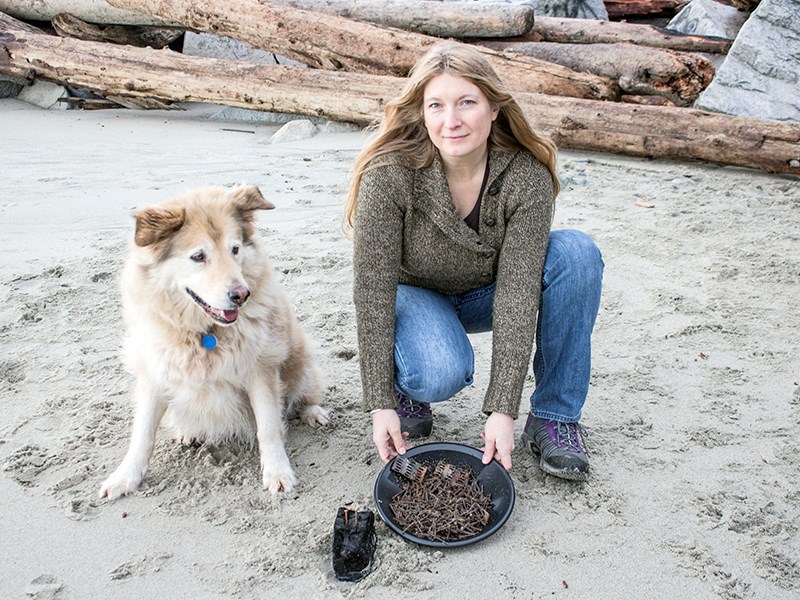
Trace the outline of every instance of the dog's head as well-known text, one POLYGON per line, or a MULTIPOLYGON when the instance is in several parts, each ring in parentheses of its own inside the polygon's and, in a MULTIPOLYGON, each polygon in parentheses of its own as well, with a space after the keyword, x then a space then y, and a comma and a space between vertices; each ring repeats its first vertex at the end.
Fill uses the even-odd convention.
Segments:
POLYGON ((138 252, 146 256, 143 266, 147 271, 147 276, 159 289, 178 296, 202 310, 210 320, 223 325, 230 325, 238 319, 239 311, 250 296, 245 265, 255 251, 255 211, 273 209, 274 205, 265 199, 258 188, 250 186, 238 186, 233 188, 213 187, 202 188, 135 212, 136 225, 134 242, 138 252))

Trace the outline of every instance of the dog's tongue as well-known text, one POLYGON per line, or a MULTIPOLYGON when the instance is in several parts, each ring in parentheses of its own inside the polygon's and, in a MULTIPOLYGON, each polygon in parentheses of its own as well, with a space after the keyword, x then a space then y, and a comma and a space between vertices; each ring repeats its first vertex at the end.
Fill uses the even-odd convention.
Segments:
POLYGON ((235 322, 238 317, 238 309, 233 309, 229 310, 220 311, 224 319, 229 322, 235 322))
POLYGON ((222 321, 226 323, 232 323, 236 321, 238 317, 238 309, 236 308, 229 310, 225 310, 219 309, 212 307, 206 307, 206 312, 211 316, 217 320, 222 321))

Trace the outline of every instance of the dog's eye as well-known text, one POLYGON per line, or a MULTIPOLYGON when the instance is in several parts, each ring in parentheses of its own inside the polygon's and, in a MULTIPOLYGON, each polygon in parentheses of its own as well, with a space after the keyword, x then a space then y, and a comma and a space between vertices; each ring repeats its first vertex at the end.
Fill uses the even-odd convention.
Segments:
POLYGON ((201 250, 193 254, 190 258, 193 262, 200 263, 204 262, 206 258, 205 252, 201 250))
POLYGON ((232 253, 235 257, 236 256, 239 254, 240 247, 238 245, 234 245, 232 248, 232 253))

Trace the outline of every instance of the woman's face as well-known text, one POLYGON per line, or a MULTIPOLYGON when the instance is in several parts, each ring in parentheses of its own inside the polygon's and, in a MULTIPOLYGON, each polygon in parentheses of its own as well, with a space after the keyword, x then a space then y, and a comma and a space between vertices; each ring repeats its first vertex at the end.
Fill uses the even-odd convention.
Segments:
POLYGON ((423 102, 424 123, 431 141, 438 148, 445 163, 464 162, 472 158, 476 160, 484 156, 492 123, 498 115, 499 107, 491 103, 477 86, 461 76, 445 72, 428 81, 424 91, 423 102))

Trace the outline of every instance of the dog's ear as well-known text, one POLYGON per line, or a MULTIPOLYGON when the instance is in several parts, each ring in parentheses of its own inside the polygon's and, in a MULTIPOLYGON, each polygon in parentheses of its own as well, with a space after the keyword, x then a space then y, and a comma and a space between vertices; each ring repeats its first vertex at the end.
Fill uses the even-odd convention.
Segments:
POLYGON ((238 215, 245 221, 252 221, 253 217, 253 212, 257 210, 266 210, 275 209, 274 205, 263 197, 258 187, 252 186, 238 186, 233 189, 233 204, 238 215))
POLYGON ((140 210, 134 213, 136 224, 134 239, 137 246, 146 247, 168 238, 176 233, 183 225, 185 221, 185 211, 181 209, 166 209, 153 207, 140 210))

